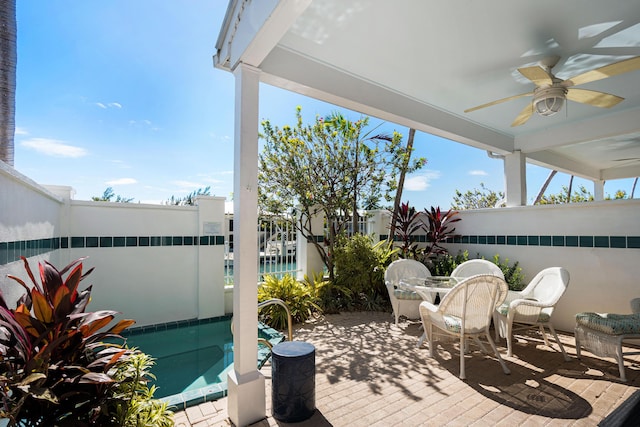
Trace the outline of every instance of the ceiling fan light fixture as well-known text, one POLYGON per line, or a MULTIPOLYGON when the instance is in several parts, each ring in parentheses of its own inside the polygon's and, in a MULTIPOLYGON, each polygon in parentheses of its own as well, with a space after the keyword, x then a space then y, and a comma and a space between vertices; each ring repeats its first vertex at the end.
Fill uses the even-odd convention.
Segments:
POLYGON ((533 103, 535 112, 542 116, 550 116, 555 114, 561 110, 564 104, 566 97, 566 89, 563 87, 552 87, 539 88, 535 91, 533 103))

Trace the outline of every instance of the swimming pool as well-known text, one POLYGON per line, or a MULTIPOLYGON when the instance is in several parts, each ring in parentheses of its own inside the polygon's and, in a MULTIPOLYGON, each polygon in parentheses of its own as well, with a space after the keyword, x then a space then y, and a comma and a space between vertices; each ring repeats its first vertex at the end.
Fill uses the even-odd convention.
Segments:
MULTIPOLYGON (((155 397, 165 400, 181 409, 185 407, 220 398, 226 395, 227 385, 227 374, 232 367, 233 359, 233 337, 231 331, 231 316, 192 320, 135 328, 124 334, 128 347, 136 347, 155 358, 156 365, 150 370, 157 378, 153 383, 158 387, 155 397)), ((285 338, 281 333, 263 324, 259 324, 258 336, 267 340, 274 346, 285 338)), ((264 344, 259 344, 257 363, 259 368, 265 363, 270 355, 269 349, 264 344)))

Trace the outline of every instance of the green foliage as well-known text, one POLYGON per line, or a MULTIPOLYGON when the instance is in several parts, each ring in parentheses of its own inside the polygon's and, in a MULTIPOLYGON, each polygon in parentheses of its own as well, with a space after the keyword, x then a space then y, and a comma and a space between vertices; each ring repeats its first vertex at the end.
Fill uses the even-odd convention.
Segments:
POLYGON ((100 201, 111 202, 114 197, 116 198, 112 202, 119 203, 130 203, 134 198, 126 198, 119 195, 115 195, 112 187, 107 187, 104 192, 102 196, 93 196, 91 201, 100 201))
MULTIPOLYGON (((306 282, 299 282, 291 275, 285 275, 281 278, 271 275, 264 275, 264 281, 258 289, 258 301, 263 302, 270 299, 280 299, 288 306, 294 323, 298 323, 305 322, 315 311, 321 311, 320 307, 316 304, 316 297, 317 287, 310 287, 306 282)), ((261 321, 278 330, 282 330, 287 328, 287 313, 283 308, 277 305, 270 305, 262 308, 260 313, 261 321)))
POLYGON ((184 206, 194 206, 196 202, 197 196, 210 196, 210 188, 208 185, 207 187, 198 189, 190 193, 186 196, 184 198, 172 196, 164 203, 165 205, 184 206))
POLYGON ((9 276, 25 289, 25 293, 18 299, 15 309, 11 309, 0 295, 0 379, 2 383, 0 417, 10 418, 10 425, 41 426, 111 425, 103 407, 108 402, 117 383, 109 372, 114 365, 130 355, 131 351, 118 344, 104 344, 103 338, 121 339, 119 333, 133 324, 133 320, 121 320, 107 331, 102 331, 114 318, 116 311, 84 312, 90 300, 91 286, 82 291, 78 291, 78 285, 93 269, 83 275, 81 259, 75 261, 59 271, 46 261, 38 265, 41 284, 36 280, 26 258, 22 257, 26 271, 33 286, 29 286, 21 278, 9 276), (62 276, 68 272, 66 279, 62 276))
MULTIPOLYGON (((442 254, 437 256, 429 266, 432 275, 437 276, 449 276, 457 266, 469 260, 468 250, 463 252, 459 252, 455 257, 449 254, 442 254)), ((519 262, 515 262, 513 265, 509 265, 509 258, 501 260, 499 254, 496 254, 490 261, 497 265, 502 271, 510 290, 520 291, 525 287, 524 278, 521 267, 519 267, 519 262)), ((478 254, 477 258, 486 259, 478 254)))
MULTIPOLYGON (((577 190, 573 191, 570 198, 568 197, 569 187, 563 185, 561 191, 555 194, 543 195, 538 204, 555 204, 576 203, 589 202, 594 201, 594 195, 581 184, 577 190)), ((608 194, 605 196, 605 200, 615 199, 615 200, 628 198, 625 190, 617 190, 612 197, 608 194)))
POLYGON ((155 363, 152 357, 133 348, 133 353, 129 357, 123 358, 115 365, 110 374, 117 383, 111 401, 108 405, 109 411, 113 419, 114 425, 125 427, 170 427, 174 425, 173 414, 168 408, 167 402, 153 398, 157 387, 148 385, 149 381, 156 378, 150 371, 155 363))
POLYGON ((463 193, 456 189, 451 207, 455 210, 479 209, 486 208, 494 208, 505 196, 503 192, 496 192, 485 187, 485 183, 480 183, 480 189, 476 188, 467 191, 463 193))
POLYGON ((460 252, 454 256, 447 253, 438 255, 429 266, 430 271, 432 275, 437 276, 450 276, 453 271, 456 267, 464 262, 469 260, 468 251, 465 250, 464 252, 460 252))
POLYGON ((526 284, 523 283, 524 277, 521 266, 519 268, 519 262, 516 261, 513 265, 509 266, 509 259, 500 260, 499 254, 495 254, 491 261, 495 264, 500 267, 505 277, 505 280, 508 284, 510 290, 519 291, 523 289, 526 284))
POLYGON ((570 198, 568 197, 569 189, 567 186, 563 186, 561 191, 555 194, 543 195, 541 199, 539 204, 554 204, 577 203, 588 202, 594 200, 593 194, 586 189, 584 185, 582 185, 575 191, 573 191, 570 198))
POLYGON ((261 138, 266 142, 259 157, 259 204, 263 210, 275 214, 296 212, 301 219, 294 224, 305 236, 311 239, 327 267, 330 278, 334 275, 333 256, 337 235, 344 231, 359 209, 369 209, 378 206, 382 196, 391 201, 391 194, 397 187, 397 176, 401 168, 411 172, 423 166, 424 159, 415 160, 408 167, 403 163, 409 154, 408 149, 401 144, 402 136, 398 133, 388 134, 374 133, 375 129, 367 131, 369 119, 364 117, 356 121, 350 121, 337 112, 325 118, 319 117, 310 125, 304 125, 300 108, 296 109, 296 125, 279 128, 267 120, 262 122, 261 138), (322 234, 322 230, 314 230, 309 219, 317 214, 324 215, 328 230, 321 243, 312 237, 322 234))
POLYGON ((343 303, 342 309, 353 309, 376 310, 385 309, 388 303, 384 297, 387 293, 384 283, 384 272, 398 250, 392 248, 390 243, 383 241, 374 244, 372 237, 358 234, 350 237, 341 235, 335 248, 334 256, 336 273, 334 282, 337 287, 350 289, 350 299, 344 294, 342 299, 343 303))

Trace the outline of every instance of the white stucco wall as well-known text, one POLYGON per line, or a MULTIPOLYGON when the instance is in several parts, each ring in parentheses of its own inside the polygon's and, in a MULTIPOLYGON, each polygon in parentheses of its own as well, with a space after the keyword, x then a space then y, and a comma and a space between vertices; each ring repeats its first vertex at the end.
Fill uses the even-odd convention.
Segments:
MULTIPOLYGON (((563 266, 570 272, 571 278, 568 289, 558 304, 553 320, 558 329, 572 331, 575 325, 575 313, 585 311, 630 313, 629 300, 640 295, 640 248, 585 247, 470 244, 447 244, 452 254, 467 248, 471 258, 479 254, 489 259, 496 253, 512 262, 518 260, 525 276, 525 282, 529 281, 542 269, 553 266, 563 266)), ((463 235, 548 236, 577 236, 580 245, 580 236, 640 236, 640 200, 615 200, 609 201, 551 206, 531 206, 460 212, 461 221, 456 224, 457 232, 463 235)))
MULTIPOLYGON (((9 274, 25 277, 23 264, 17 251, 8 251, 5 245, 32 241, 54 238, 59 234, 60 211, 64 203, 63 199, 31 180, 0 160, 0 246, 0 251, 4 251, 0 257, 0 286, 7 301, 14 301, 21 293, 21 286, 5 277, 9 274), (8 257, 6 264, 4 257, 8 257)), ((53 263, 58 263, 57 254, 51 251, 46 251, 41 255, 33 256, 30 262, 33 271, 37 273, 37 266, 38 260, 47 260, 53 263)))
MULTIPOLYGON (((67 257, 66 262, 85 256, 89 257, 85 262, 86 268, 96 267, 87 280, 93 284, 91 310, 109 309, 121 312, 123 317, 135 319, 138 326, 195 318, 224 316, 224 300, 223 269, 224 245, 203 245, 187 244, 154 246, 150 241, 148 246, 121 247, 71 248, 61 251, 67 257)), ((187 236, 197 242, 202 237, 209 238, 210 234, 205 228, 204 223, 220 223, 219 235, 223 235, 224 198, 206 197, 198 199, 199 207, 172 206, 76 201, 72 202, 70 220, 72 231, 69 237, 70 245, 74 237, 104 237, 132 237, 165 240, 187 236)))
MULTIPOLYGON (((503 261, 507 257, 512 265, 517 260, 522 269, 527 283, 542 269, 553 266, 564 266, 570 273, 571 278, 569 286, 554 312, 553 321, 558 330, 573 331, 576 313, 584 311, 630 313, 629 300, 640 295, 640 248, 548 246, 534 245, 471 243, 444 244, 453 256, 460 251, 468 250, 470 259, 480 256, 490 259, 497 253, 503 261)), ((550 236, 575 236, 580 246, 580 237, 599 236, 640 237, 640 200, 632 199, 559 205, 530 206, 461 211, 459 215, 462 220, 454 224, 457 234, 464 236, 476 236, 478 241, 483 237, 492 236, 515 237, 522 236, 531 237, 550 236)), ((388 213, 382 211, 374 221, 379 235, 388 235, 388 213)))
POLYGON ((91 311, 106 309, 122 312, 120 316, 136 320, 138 326, 196 318, 225 316, 224 263, 224 197, 199 197, 195 207, 130 204, 70 200, 73 192, 70 187, 56 186, 41 186, 0 161, 0 287, 10 306, 22 292, 19 285, 6 278, 7 273, 26 279, 27 275, 18 256, 24 253, 35 273, 39 261, 47 260, 60 269, 77 258, 88 257, 84 262, 84 270, 96 267, 80 288, 93 284, 91 311), (24 249, 48 239, 60 239, 60 248, 24 249), (161 241, 167 238, 171 239, 171 245, 152 245, 151 240, 161 241), (125 238, 134 239, 136 246, 122 245, 125 238), (107 246, 100 246, 100 238, 106 238, 111 244, 107 246), (97 242, 97 247, 89 247, 87 237, 97 242), (148 245, 137 244, 141 238, 148 240, 148 245), (22 250, 7 250, 21 244, 22 250), (75 242, 82 241, 82 247, 73 247, 75 242), (174 246, 174 239, 183 244, 174 246))

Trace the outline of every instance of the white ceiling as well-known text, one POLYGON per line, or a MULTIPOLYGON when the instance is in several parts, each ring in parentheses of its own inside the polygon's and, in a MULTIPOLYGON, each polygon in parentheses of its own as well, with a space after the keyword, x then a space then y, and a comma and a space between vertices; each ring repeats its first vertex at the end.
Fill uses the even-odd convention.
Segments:
POLYGON ((532 98, 524 97, 468 113, 463 110, 491 101, 531 91, 535 85, 518 73, 517 68, 534 65, 554 54, 561 58, 552 72, 563 79, 640 54, 640 3, 636 0, 496 0, 492 1, 356 0, 231 0, 217 45, 216 66, 232 70, 239 61, 261 68, 263 81, 404 125, 500 154, 521 150, 530 162, 594 180, 605 180, 640 176, 640 70, 585 84, 579 88, 601 91, 624 97, 624 101, 609 110, 569 101, 561 112, 551 117, 534 116, 523 126, 511 127, 512 121, 532 98))

